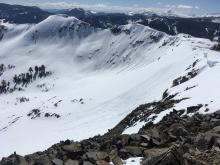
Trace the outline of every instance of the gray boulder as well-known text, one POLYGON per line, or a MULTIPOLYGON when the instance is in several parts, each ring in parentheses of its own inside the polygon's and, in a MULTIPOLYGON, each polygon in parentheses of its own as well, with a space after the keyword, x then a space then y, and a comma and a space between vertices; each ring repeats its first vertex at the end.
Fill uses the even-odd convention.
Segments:
POLYGON ((178 148, 178 146, 173 146, 166 151, 167 152, 162 152, 161 154, 156 152, 150 155, 153 157, 147 158, 144 161, 143 159, 142 165, 188 165, 184 160, 183 156, 183 152, 181 148, 178 148))
POLYGON ((28 164, 24 157, 21 156, 16 154, 14 154, 12 155, 7 158, 3 158, 0 164, 1 165, 28 165, 28 164))
POLYGON ((62 146, 62 148, 64 151, 71 152, 78 152, 82 150, 81 144, 79 143, 73 143, 69 145, 66 145, 62 146))
POLYGON ((63 161, 59 159, 56 158, 52 160, 52 164, 55 165, 63 165, 63 161))
POLYGON ((92 152, 88 152, 83 155, 83 158, 91 160, 96 160, 94 161, 101 160, 105 160, 109 157, 107 153, 105 152, 99 151, 101 152, 95 151, 90 151, 92 152))
POLYGON ((125 146, 123 150, 125 150, 123 151, 128 153, 135 157, 142 156, 142 154, 143 148, 134 146, 126 146, 126 148, 125 146))
POLYGON ((79 165, 79 161, 78 160, 74 160, 68 159, 65 163, 64 165, 79 165))
POLYGON ((88 161, 84 161, 83 164, 84 165, 95 165, 93 164, 92 163, 88 161))

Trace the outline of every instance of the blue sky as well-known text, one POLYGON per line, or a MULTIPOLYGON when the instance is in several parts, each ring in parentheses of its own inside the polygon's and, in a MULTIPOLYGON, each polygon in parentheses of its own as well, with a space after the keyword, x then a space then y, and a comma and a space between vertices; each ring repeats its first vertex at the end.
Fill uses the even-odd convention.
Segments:
POLYGON ((216 12, 220 13, 220 0, 0 0, 0 2, 7 3, 30 5, 37 5, 44 8, 51 8, 56 7, 56 6, 65 8, 65 7, 77 5, 79 6, 82 5, 82 7, 94 6, 98 6, 98 4, 100 8, 102 5, 106 7, 116 6, 127 7, 134 7, 155 8, 167 8, 188 9, 194 10, 196 9, 202 11, 212 12, 216 12))

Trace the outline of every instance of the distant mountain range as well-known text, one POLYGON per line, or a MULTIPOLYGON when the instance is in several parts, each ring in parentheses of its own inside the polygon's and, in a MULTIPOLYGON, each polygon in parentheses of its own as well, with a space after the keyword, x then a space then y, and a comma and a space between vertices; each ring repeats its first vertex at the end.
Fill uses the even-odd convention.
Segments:
POLYGON ((36 23, 41 21, 45 19, 50 15, 51 15, 50 13, 41 9, 37 7, 24 6, 18 5, 11 5, 0 3, 0 19, 5 19, 3 20, 7 21, 20 24, 27 23, 36 23))
POLYGON ((166 33, 171 35, 175 35, 181 33, 189 34, 195 37, 211 39, 215 39, 219 40, 220 36, 220 24, 219 17, 213 17, 213 16, 197 18, 186 18, 174 16, 163 16, 153 13, 134 14, 114 13, 104 13, 98 12, 98 13, 85 10, 81 8, 70 9, 62 10, 52 10, 46 11, 41 9, 37 7, 14 5, 2 4, 1 2, 0 7, 0 19, 5 19, 3 20, 18 24, 31 23, 38 23, 42 21, 51 15, 58 14, 64 14, 69 16, 73 16, 88 23, 97 28, 114 28, 120 25, 124 25, 131 22, 136 22, 143 25, 148 26, 155 29, 166 33))

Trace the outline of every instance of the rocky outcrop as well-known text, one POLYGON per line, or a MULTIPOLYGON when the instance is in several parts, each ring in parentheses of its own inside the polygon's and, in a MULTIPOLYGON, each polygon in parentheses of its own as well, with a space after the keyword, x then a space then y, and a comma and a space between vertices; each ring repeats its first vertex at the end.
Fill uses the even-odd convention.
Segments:
POLYGON ((133 157, 143 157, 142 164, 145 165, 193 165, 220 164, 220 111, 209 115, 196 114, 192 117, 186 116, 182 116, 176 111, 175 111, 164 117, 163 120, 156 124, 149 122, 136 134, 128 135, 109 135, 99 136, 79 142, 67 140, 54 145, 44 152, 39 152, 25 156, 20 156, 15 153, 7 158, 3 158, 0 165, 32 165, 36 164, 49 165, 107 165, 111 162, 115 165, 122 165, 126 159, 133 157))
POLYGON ((185 75, 183 76, 181 76, 174 80, 173 83, 172 87, 174 87, 186 82, 193 78, 197 76, 199 72, 199 69, 195 70, 196 69, 193 69, 185 75))
MULTIPOLYGON (((163 99, 161 101, 144 104, 143 104, 138 107, 128 115, 118 124, 113 128, 108 131, 103 137, 107 137, 121 135, 126 128, 132 127, 135 123, 145 121, 146 123, 150 121, 149 116, 153 114, 157 115, 161 113, 163 111, 173 108, 175 104, 179 103, 188 98, 184 98, 179 100, 174 100, 173 98, 177 95, 169 95, 166 90, 163 95, 163 99)), ((178 113, 182 114, 186 111, 184 109, 183 113, 182 111, 178 111, 178 113)))
POLYGON ((212 50, 220 51, 220 42, 216 44, 212 47, 212 50))

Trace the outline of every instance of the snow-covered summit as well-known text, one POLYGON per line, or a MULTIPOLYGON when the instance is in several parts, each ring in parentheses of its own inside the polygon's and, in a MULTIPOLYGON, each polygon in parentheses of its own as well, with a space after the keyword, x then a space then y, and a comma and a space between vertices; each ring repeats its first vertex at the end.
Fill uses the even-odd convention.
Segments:
POLYGON ((33 40, 40 39, 47 39, 50 37, 61 37, 59 38, 66 37, 72 38, 76 37, 81 38, 86 37, 91 34, 94 30, 94 28, 89 25, 89 24, 79 20, 78 19, 74 17, 70 17, 65 15, 55 15, 51 16, 46 19, 38 24, 37 24, 27 32, 26 37, 29 37, 33 39, 33 40))

